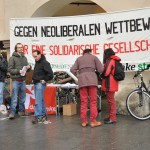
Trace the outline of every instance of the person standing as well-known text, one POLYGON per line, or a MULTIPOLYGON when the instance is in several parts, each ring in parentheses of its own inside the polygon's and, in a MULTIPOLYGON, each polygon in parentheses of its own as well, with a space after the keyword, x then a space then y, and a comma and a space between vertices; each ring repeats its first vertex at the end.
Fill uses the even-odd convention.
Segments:
POLYGON ((11 103, 10 110, 9 119, 14 119, 15 117, 17 102, 19 106, 18 112, 19 116, 24 116, 25 114, 25 105, 24 105, 26 98, 26 85, 25 81, 26 75, 26 71, 28 71, 32 68, 31 67, 28 63, 27 59, 24 55, 24 49, 22 44, 21 43, 17 43, 15 46, 15 50, 9 60, 8 65, 8 72, 10 73, 12 81, 12 90, 11 103))
POLYGON ((3 103, 3 98, 4 92, 5 80, 7 77, 7 73, 8 63, 6 59, 6 58, 3 57, 2 53, 0 53, 0 107, 3 103))
POLYGON ((71 72, 75 75, 76 75, 79 73, 78 81, 80 96, 81 103, 80 110, 80 116, 82 121, 81 125, 83 126, 81 127, 86 127, 88 124, 87 118, 88 100, 90 97, 90 125, 91 127, 100 126, 101 124, 101 122, 100 121, 96 121, 96 118, 98 114, 97 107, 97 91, 98 81, 96 73, 97 70, 97 72, 101 72, 103 71, 103 67, 102 64, 98 58, 90 53, 93 51, 90 49, 85 49, 83 52, 83 56, 78 57, 75 62, 73 66, 70 69, 71 72))
POLYGON ((115 56, 115 52, 111 49, 113 48, 109 48, 104 50, 104 71, 101 76, 102 78, 102 86, 101 90, 106 92, 106 96, 109 106, 109 117, 104 119, 104 123, 107 124, 112 124, 116 123, 117 119, 116 118, 116 105, 115 96, 115 92, 118 91, 118 80, 117 82, 114 78, 115 64, 115 60, 121 61, 121 59, 117 56, 115 56))
POLYGON ((53 79, 53 72, 50 63, 48 62, 43 54, 41 54, 41 52, 37 50, 34 50, 32 53, 32 55, 35 60, 35 65, 33 74, 32 78, 34 85, 35 99, 34 116, 35 117, 33 121, 32 119, 32 123, 34 124, 38 123, 43 122, 47 119, 46 113, 46 109, 44 101, 44 93, 46 86, 46 84, 48 81, 53 79))

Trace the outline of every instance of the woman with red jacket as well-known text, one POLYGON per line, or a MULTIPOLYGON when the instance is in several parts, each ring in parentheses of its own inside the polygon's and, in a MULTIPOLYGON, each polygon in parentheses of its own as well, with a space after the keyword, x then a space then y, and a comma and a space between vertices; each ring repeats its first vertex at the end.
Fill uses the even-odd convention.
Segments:
POLYGON ((104 123, 107 124, 112 124, 116 123, 116 102, 114 96, 115 98, 115 92, 118 91, 118 80, 117 82, 114 78, 115 64, 115 60, 121 61, 121 59, 119 57, 115 56, 115 52, 110 48, 106 49, 105 48, 104 55, 104 72, 102 74, 102 91, 105 91, 106 92, 106 96, 109 106, 109 117, 104 119, 104 123))

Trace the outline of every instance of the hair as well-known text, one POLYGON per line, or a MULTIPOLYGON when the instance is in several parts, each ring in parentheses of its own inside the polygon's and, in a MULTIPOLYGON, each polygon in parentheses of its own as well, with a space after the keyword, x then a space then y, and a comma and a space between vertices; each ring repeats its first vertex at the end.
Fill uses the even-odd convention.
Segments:
POLYGON ((83 54, 88 53, 89 53, 93 50, 89 49, 85 49, 84 51, 83 49, 83 54))
POLYGON ((113 55, 115 55, 115 53, 112 48, 107 48, 109 49, 105 49, 104 52, 104 59, 103 60, 105 64, 106 60, 107 59, 113 55))
POLYGON ((38 50, 33 50, 32 53, 35 53, 36 51, 37 55, 41 54, 42 53, 38 50))
POLYGON ((7 58, 7 52, 1 51, 0 52, 1 57, 5 58, 6 60, 7 58))
POLYGON ((14 50, 15 48, 15 52, 17 52, 17 47, 18 45, 22 45, 23 47, 23 44, 22 43, 18 43, 16 44, 14 50))

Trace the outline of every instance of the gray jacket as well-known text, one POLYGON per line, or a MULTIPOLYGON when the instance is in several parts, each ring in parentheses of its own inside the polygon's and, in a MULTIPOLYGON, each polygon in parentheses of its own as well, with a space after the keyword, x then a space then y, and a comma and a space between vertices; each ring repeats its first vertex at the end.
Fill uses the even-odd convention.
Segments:
POLYGON ((8 65, 8 72, 10 73, 12 80, 25 80, 25 76, 21 76, 20 74, 20 70, 22 70, 23 66, 27 66, 28 64, 27 58, 24 56, 24 53, 21 57, 17 52, 13 52, 13 53, 9 60, 8 65))
POLYGON ((96 71, 101 73, 103 72, 103 68, 102 64, 99 59, 95 56, 91 54, 86 53, 82 56, 78 57, 73 66, 71 67, 70 71, 75 75, 77 75, 77 72, 79 72, 78 82, 79 88, 87 86, 96 86, 98 85, 98 81, 96 73, 95 73, 96 71))

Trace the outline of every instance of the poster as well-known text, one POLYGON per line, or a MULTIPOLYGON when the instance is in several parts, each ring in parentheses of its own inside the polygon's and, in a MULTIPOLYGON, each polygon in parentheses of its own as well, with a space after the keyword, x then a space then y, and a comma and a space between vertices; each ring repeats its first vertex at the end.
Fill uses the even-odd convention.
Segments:
POLYGON ((24 45, 24 52, 29 61, 30 65, 34 66, 34 60, 32 57, 32 51, 37 49, 41 51, 41 53, 45 55, 46 59, 50 62, 53 70, 69 70, 75 61, 77 57, 81 56, 84 49, 88 48, 92 49, 92 54, 95 55, 103 62, 103 53, 104 49, 111 48, 115 51, 116 55, 120 57, 122 61, 121 61, 125 66, 125 71, 133 71, 150 67, 150 8, 144 8, 140 9, 109 13, 96 14, 76 16, 55 17, 41 18, 14 18, 10 19, 10 49, 11 54, 13 53, 15 44, 19 42, 24 45))

